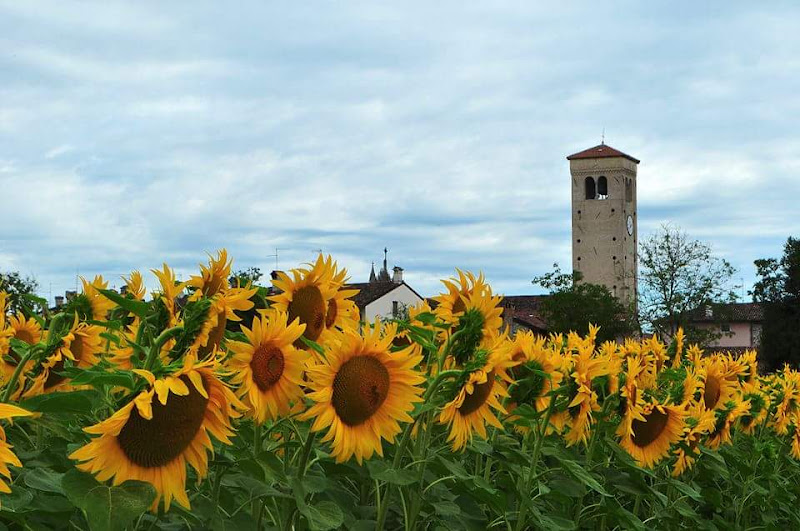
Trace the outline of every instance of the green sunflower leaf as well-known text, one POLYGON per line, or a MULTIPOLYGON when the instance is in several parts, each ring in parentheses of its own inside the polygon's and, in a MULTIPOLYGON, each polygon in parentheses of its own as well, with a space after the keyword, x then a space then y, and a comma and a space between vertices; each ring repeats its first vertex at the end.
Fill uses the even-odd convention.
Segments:
POLYGON ((561 460, 562 466, 575 478, 591 489, 606 497, 612 496, 603 487, 589 472, 576 462, 568 460, 561 460))
POLYGON ((156 492, 153 486, 148 483, 137 481, 127 481, 116 487, 109 487, 101 484, 89 491, 85 496, 83 509, 90 527, 92 531, 120 530, 125 529, 128 524, 148 510, 156 496, 156 492))
POLYGON ((92 412, 92 398, 96 392, 89 390, 80 390, 82 391, 62 392, 54 392, 36 396, 20 402, 20 407, 32 411, 44 413, 82 413, 86 414, 92 412))
POLYGON ((136 315, 141 318, 144 318, 147 313, 149 306, 146 302, 126 297, 112 290, 104 289, 98 289, 99 292, 122 308, 136 315))

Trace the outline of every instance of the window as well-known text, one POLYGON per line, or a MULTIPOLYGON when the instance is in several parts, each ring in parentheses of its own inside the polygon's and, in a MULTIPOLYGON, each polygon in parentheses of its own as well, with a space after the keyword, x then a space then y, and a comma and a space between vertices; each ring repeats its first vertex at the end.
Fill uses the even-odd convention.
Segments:
POLYGON ((632 188, 632 180, 628 179, 626 179, 625 184, 625 188, 626 202, 631 202, 633 197, 632 188))
POLYGON ((608 198, 608 187, 607 178, 604 176, 599 176, 597 184, 597 198, 602 200, 608 198))
POLYGON ((724 323, 720 325, 720 328, 723 333, 729 333, 731 332, 731 328, 729 323, 724 323))
POLYGON ((595 182, 593 177, 586 177, 585 182, 585 197, 587 200, 596 198, 596 193, 595 182))
POLYGON ((399 314, 399 301, 392 301, 392 314, 393 318, 398 318, 399 314))

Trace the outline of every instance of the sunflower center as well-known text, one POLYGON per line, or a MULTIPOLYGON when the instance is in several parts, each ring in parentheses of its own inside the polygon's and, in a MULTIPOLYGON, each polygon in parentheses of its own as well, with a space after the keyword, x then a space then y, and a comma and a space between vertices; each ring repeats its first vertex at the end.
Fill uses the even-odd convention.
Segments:
POLYGON ((352 358, 344 363, 337 372, 333 383, 332 404, 339 418, 348 426, 357 426, 369 419, 380 407, 388 395, 390 384, 390 376, 387 369, 380 360, 373 356, 367 355, 360 355, 352 358))
POLYGON ((288 307, 288 321, 291 322, 298 317, 300 322, 307 326, 303 335, 308 339, 314 341, 318 339, 325 327, 325 315, 326 305, 321 292, 317 286, 310 285, 299 289, 294 293, 293 298, 288 307))
POLYGON ((635 445, 641 448, 645 448, 656 440, 663 432, 669 420, 669 414, 663 413, 657 409, 653 409, 650 414, 646 415, 644 421, 634 419, 632 423, 632 428, 633 432, 632 441, 635 445))
POLYGON ((22 329, 16 331, 14 337, 29 344, 34 344, 35 342, 33 334, 30 330, 22 329))
POLYGON ((454 303, 452 309, 452 313, 455 314, 460 312, 464 312, 466 310, 466 306, 464 302, 460 296, 454 303))
POLYGON ((284 356, 280 348, 270 345, 260 345, 254 352, 250 364, 254 381, 260 391, 265 392, 267 391, 280 380, 284 370, 285 362, 284 356))
POLYGON ((710 410, 716 406, 720 398, 721 394, 720 383, 716 377, 711 376, 706 378, 703 398, 706 408, 710 410))
POLYGON ((189 446, 202 426, 208 402, 197 390, 187 376, 183 374, 180 378, 189 389, 189 395, 181 396, 170 393, 164 406, 157 398, 152 401, 152 419, 148 420, 141 417, 136 407, 132 408, 128 419, 117 437, 118 444, 128 459, 136 465, 146 468, 157 468, 165 465, 181 455, 189 446))
POLYGON ((332 328, 335 324, 338 313, 337 303, 335 299, 331 299, 328 303, 326 316, 325 321, 325 328, 332 328))
POLYGON ((492 391, 495 381, 495 371, 493 370, 488 373, 486 382, 474 385, 473 392, 474 393, 466 395, 462 404, 459 408, 459 413, 464 416, 468 415, 476 411, 486 402, 492 391))

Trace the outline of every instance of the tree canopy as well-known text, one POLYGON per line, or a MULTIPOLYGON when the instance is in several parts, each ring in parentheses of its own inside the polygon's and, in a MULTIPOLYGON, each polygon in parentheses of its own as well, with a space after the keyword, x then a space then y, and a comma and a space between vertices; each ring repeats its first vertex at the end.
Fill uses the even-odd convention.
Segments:
POLYGON ((764 320, 761 339, 760 358, 767 368, 775 370, 787 363, 796 368, 800 365, 800 239, 789 237, 784 246, 784 255, 779 259, 772 258, 755 260, 757 275, 761 278, 755 284, 751 293, 754 301, 764 304, 764 320))
POLYGON ((35 304, 39 304, 39 300, 35 295, 38 285, 37 281, 32 277, 23 275, 16 271, 11 271, 7 272, 0 272, 0 291, 5 291, 8 295, 6 306, 6 311, 10 313, 16 313, 24 310, 30 310, 35 304))
POLYGON ((549 296, 543 300, 539 308, 540 314, 547 324, 549 330, 555 333, 567 333, 572 331, 586 335, 590 323, 600 327, 598 341, 614 340, 619 337, 631 334, 636 328, 629 309, 624 306, 605 286, 582 282, 580 272, 563 273, 556 262, 553 266, 553 271, 533 279, 533 283, 549 290, 549 296))

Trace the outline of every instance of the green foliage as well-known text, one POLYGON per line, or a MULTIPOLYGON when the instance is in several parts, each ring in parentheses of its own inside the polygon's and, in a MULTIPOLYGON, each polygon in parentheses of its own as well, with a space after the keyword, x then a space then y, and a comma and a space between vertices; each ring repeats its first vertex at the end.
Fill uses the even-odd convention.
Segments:
POLYGON ((598 340, 602 342, 631 334, 636 328, 630 311, 604 286, 582 282, 580 272, 575 272, 571 275, 562 273, 557 263, 552 271, 534 279, 533 283, 550 290, 550 294, 541 302, 539 310, 543 318, 548 325, 548 330, 555 333, 566 333, 573 331, 584 335, 588 333, 589 323, 599 326, 598 340))
POLYGON ((6 311, 10 313, 24 312, 27 315, 46 309, 46 301, 35 297, 35 293, 38 288, 38 283, 33 277, 27 276, 22 276, 18 271, 10 271, 8 272, 0 272, 0 291, 5 291, 8 295, 6 311))

